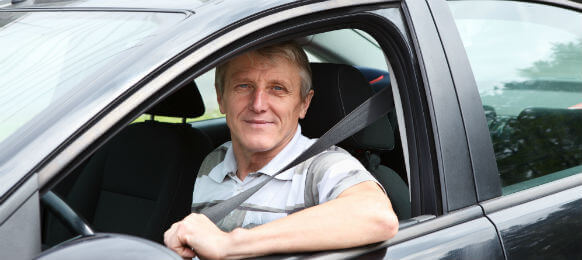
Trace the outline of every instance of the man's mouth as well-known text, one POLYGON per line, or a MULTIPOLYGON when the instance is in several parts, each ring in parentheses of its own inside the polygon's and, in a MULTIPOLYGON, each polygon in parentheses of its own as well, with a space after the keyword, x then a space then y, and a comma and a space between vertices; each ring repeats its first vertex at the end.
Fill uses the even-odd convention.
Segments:
POLYGON ((263 120, 244 120, 245 123, 257 125, 263 125, 272 124, 272 122, 271 121, 263 120))

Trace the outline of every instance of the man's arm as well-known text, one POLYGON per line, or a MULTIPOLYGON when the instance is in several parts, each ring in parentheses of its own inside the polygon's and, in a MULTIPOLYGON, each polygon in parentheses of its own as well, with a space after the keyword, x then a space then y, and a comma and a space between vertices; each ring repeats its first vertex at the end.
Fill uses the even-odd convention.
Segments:
POLYGON ((196 254, 204 258, 220 258, 235 259, 277 253, 324 250, 353 247, 386 240, 394 236, 398 229, 398 221, 389 200, 377 184, 371 181, 366 181, 351 187, 342 192, 337 198, 324 203, 295 213, 283 218, 249 229, 238 228, 228 233, 221 231, 207 218, 200 214, 193 213, 180 222, 174 224, 164 235, 164 241, 169 248, 175 251, 183 257, 194 257, 194 252, 188 248, 193 248, 196 254))

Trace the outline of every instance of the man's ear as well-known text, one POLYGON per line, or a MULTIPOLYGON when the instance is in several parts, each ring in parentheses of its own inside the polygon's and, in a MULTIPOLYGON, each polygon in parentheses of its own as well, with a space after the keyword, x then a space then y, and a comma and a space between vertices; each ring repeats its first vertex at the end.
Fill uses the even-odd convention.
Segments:
POLYGON ((223 92, 222 94, 219 89, 215 84, 215 89, 217 100, 217 102, 219 106, 220 113, 225 114, 225 110, 223 106, 222 101, 223 100, 222 96, 223 92))
POLYGON ((299 118, 302 119, 304 118, 307 112, 311 101, 313 96, 314 96, 314 90, 310 90, 304 99, 301 104, 301 109, 300 113, 299 118))

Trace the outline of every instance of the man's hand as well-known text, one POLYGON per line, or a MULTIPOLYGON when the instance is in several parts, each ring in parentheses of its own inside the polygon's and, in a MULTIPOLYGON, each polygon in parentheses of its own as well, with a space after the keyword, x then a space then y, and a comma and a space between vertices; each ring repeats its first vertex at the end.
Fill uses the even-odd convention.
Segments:
POLYGON ((192 213, 181 221, 173 224, 170 229, 164 233, 164 242, 166 246, 184 258, 191 258, 197 256, 201 258, 216 259, 224 258, 226 252, 227 252, 230 241, 228 234, 222 231, 204 215, 200 214, 192 213))

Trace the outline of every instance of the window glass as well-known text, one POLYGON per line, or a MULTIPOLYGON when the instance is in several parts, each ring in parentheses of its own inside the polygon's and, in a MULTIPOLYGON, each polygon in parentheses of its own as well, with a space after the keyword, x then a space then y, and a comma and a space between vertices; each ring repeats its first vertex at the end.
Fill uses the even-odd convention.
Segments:
POLYGON ((510 193, 551 181, 560 178, 582 172, 582 87, 582 25, 582 15, 576 12, 556 7, 530 3, 506 1, 451 1, 449 4, 472 67, 484 108, 495 152, 504 194, 510 193))
POLYGON ((51 106, 68 101, 69 96, 80 90, 79 86, 116 59, 142 44, 164 28, 182 20, 185 16, 167 13, 127 12, 68 12, 64 15, 59 12, 2 12, 0 20, 0 45, 2 49, 0 53, 0 142, 34 119, 37 115, 51 110, 51 106))

